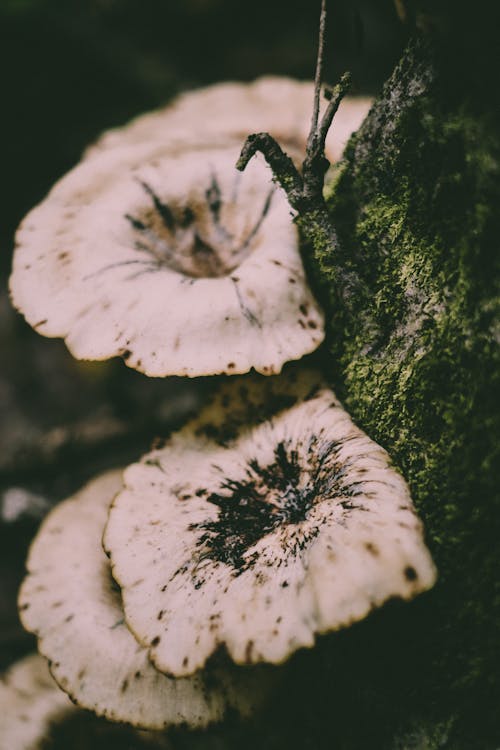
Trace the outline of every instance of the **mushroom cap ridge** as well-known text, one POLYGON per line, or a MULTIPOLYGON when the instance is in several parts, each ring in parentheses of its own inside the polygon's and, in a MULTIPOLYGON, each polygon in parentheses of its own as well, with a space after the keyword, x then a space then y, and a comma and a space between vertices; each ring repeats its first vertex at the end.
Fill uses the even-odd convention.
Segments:
MULTIPOLYGON (((301 81, 279 76, 264 76, 250 83, 224 82, 182 93, 166 106, 139 116, 123 126, 105 132, 86 151, 87 159, 107 149, 158 140, 178 149, 203 144, 215 146, 232 142, 239 147, 252 132, 269 132, 292 158, 302 161, 310 126, 315 85, 309 81, 301 81)), ((372 102, 371 97, 347 96, 342 101, 326 141, 326 157, 333 163, 339 160, 349 137, 361 124, 372 102)), ((328 103, 322 99, 321 108, 328 103)))

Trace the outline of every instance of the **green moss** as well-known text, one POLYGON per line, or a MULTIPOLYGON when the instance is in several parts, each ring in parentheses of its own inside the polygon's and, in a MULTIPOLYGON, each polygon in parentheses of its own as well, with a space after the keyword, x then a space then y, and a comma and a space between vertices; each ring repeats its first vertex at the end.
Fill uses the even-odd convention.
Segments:
POLYGON ((498 345, 498 245, 500 234, 499 125, 488 115, 450 101, 445 81, 437 74, 423 45, 411 47, 358 135, 350 142, 344 163, 327 195, 331 213, 342 244, 335 256, 328 247, 315 247, 313 270, 327 312, 329 357, 327 366, 332 381, 356 421, 387 450, 410 484, 413 498, 424 521, 429 544, 440 573, 439 584, 425 602, 416 635, 428 668, 419 672, 419 687, 435 700, 482 710, 491 717, 499 704, 500 624, 500 523, 498 481, 500 435, 498 345))

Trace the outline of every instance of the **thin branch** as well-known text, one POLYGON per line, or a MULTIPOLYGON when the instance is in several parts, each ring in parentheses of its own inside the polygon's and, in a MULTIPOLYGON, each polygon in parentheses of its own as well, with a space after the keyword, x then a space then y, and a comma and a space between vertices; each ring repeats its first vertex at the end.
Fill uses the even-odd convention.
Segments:
POLYGON ((256 152, 261 152, 271 168, 275 180, 285 191, 291 207, 297 211, 296 220, 301 221, 307 214, 311 233, 315 234, 313 224, 329 243, 335 246, 338 244, 335 232, 330 222, 323 195, 324 178, 330 163, 325 155, 325 143, 328 132, 340 103, 350 84, 350 75, 346 73, 333 89, 328 88, 326 94, 329 101, 325 112, 319 123, 320 101, 322 82, 326 29, 326 0, 322 0, 320 22, 318 52, 315 76, 313 111, 310 130, 307 141, 305 158, 302 165, 302 173, 300 173, 291 159, 268 133, 260 133, 249 136, 242 149, 236 168, 242 171, 256 152))
POLYGON ((292 159, 284 152, 276 141, 267 133, 259 133, 248 136, 244 144, 236 166, 238 170, 243 171, 250 160, 257 152, 261 152, 268 163, 276 180, 285 191, 293 208, 298 197, 302 194, 303 186, 303 181, 292 159))
POLYGON ((324 55, 324 48, 326 32, 326 0, 322 0, 319 29, 318 48, 315 76, 314 89, 314 98, 313 111, 310 130, 307 143, 307 148, 312 147, 317 134, 319 115, 324 55))
POLYGON ((347 72, 342 75, 340 82, 331 90, 330 95, 331 97, 318 129, 319 142, 319 146, 323 151, 325 144, 327 135, 334 117, 343 98, 349 89, 351 82, 351 74, 347 72))

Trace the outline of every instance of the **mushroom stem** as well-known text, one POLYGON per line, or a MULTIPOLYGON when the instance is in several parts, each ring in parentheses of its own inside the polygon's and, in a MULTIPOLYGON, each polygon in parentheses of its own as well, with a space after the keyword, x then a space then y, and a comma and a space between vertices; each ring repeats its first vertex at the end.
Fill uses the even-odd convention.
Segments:
POLYGON ((242 172, 256 152, 261 152, 272 170, 275 179, 285 191, 290 205, 297 213, 295 220, 305 237, 313 243, 324 247, 325 243, 336 248, 338 244, 337 235, 331 223, 323 195, 324 179, 330 163, 325 155, 325 143, 328 132, 338 108, 350 85, 351 78, 349 73, 344 73, 336 87, 325 89, 325 97, 330 101, 320 120, 319 115, 326 26, 326 0, 322 0, 317 60, 315 78, 313 111, 306 149, 306 153, 300 173, 292 160, 269 133, 263 132, 248 136, 243 146, 236 167, 242 172))

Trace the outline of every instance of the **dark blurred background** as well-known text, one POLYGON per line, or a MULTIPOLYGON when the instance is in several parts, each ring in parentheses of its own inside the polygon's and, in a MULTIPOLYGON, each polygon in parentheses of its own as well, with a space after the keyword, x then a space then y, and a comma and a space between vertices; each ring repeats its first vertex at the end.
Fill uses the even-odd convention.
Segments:
MULTIPOLYGON (((74 361, 61 342, 40 337, 9 307, 6 284, 10 268, 14 229, 25 213, 47 193, 53 183, 79 160, 82 150, 104 130, 163 103, 180 91, 223 80, 249 80, 269 72, 310 79, 314 73, 320 0, 253 0, 249 2, 230 0, 0 0, 0 68, 3 72, 1 129, 2 157, 2 186, 0 234, 0 561, 0 668, 32 646, 32 641, 18 626, 15 601, 28 544, 45 510, 100 469, 129 462, 147 448, 155 434, 164 433, 198 405, 210 383, 177 379, 151 380, 126 368, 121 361, 91 364, 74 361)), ((333 83, 346 68, 352 71, 354 93, 376 93, 401 54, 408 32, 392 0, 332 0, 328 28, 326 78, 333 83)))

